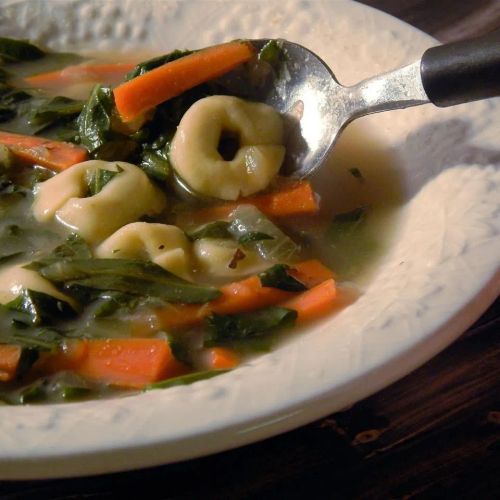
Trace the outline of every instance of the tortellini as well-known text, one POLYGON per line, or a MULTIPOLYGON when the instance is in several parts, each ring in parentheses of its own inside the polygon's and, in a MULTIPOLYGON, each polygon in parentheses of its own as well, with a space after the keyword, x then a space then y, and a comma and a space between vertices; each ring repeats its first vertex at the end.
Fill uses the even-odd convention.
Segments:
POLYGON ((4 304, 9 302, 21 294, 24 289, 28 289, 46 294, 63 301, 67 302, 75 308, 75 305, 73 300, 56 289, 53 284, 39 275, 36 271, 25 269, 22 267, 24 264, 17 265, 0 270, 0 303, 4 304))
POLYGON ((240 248, 235 240, 211 238, 202 238, 194 242, 193 247, 193 251, 199 270, 204 274, 215 277, 227 278, 231 277, 236 278, 257 272, 268 266, 256 253, 250 250, 240 248))
POLYGON ((191 269, 191 253, 190 242, 182 230, 175 226, 156 223, 136 222, 124 226, 99 245, 94 252, 96 256, 102 258, 117 258, 150 260, 172 273, 184 278, 189 278, 191 269))
POLYGON ((231 96, 212 96, 197 101, 183 116, 171 145, 170 160, 176 172, 192 189, 201 194, 226 200, 234 200, 241 196, 247 196, 266 188, 278 172, 284 159, 285 151, 283 144, 283 122, 279 113, 266 104, 250 102, 231 96), (233 159, 226 161, 217 150, 223 132, 236 134, 240 146, 233 159))
POLYGON ((143 215, 153 215, 161 212, 166 204, 165 196, 148 178, 142 170, 134 165, 124 162, 108 162, 97 160, 92 160, 77 164, 46 181, 36 185, 33 212, 36 219, 41 222, 47 222, 55 217, 58 221, 79 233, 87 242, 94 244, 103 240, 123 225, 136 220, 143 215), (86 176, 99 169, 119 172, 94 196, 85 197, 88 191, 86 176))

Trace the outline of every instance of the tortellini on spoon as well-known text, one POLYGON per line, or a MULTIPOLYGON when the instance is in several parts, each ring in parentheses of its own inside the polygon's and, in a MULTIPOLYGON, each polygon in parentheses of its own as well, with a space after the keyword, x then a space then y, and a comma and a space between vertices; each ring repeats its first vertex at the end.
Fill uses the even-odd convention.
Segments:
POLYGON ((208 196, 226 200, 234 200, 241 196, 248 196, 266 188, 279 171, 285 155, 285 148, 283 144, 283 122, 279 113, 266 104, 245 101, 235 97, 218 95, 201 99, 189 108, 182 118, 172 142, 170 152, 170 160, 177 174, 197 193, 208 196), (232 159, 224 159, 218 149, 221 138, 225 132, 236 137, 239 147, 232 159))

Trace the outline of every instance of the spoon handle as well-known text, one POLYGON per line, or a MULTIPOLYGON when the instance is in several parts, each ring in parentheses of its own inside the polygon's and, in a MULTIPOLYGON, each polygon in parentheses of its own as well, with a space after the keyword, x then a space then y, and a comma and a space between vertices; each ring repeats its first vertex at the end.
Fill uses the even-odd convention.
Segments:
POLYGON ((500 95, 500 29, 476 39, 457 42, 430 48, 423 54, 420 69, 423 86, 427 95, 432 103, 440 107, 445 107, 500 95))

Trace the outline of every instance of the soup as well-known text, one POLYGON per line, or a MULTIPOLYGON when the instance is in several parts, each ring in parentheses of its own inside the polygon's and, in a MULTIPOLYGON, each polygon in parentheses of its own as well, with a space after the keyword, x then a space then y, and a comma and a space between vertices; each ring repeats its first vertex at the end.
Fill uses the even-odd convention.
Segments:
POLYGON ((296 181, 278 175, 286 154, 282 117, 268 105, 247 100, 244 91, 228 87, 219 77, 236 68, 251 82, 278 78, 282 58, 279 42, 272 41, 259 52, 250 43, 239 41, 196 51, 177 51, 138 63, 86 60, 79 56, 50 54, 29 43, 0 38, 1 73, 0 104, 0 399, 7 404, 67 401, 125 394, 186 384, 227 372, 257 353, 264 352, 293 331, 331 315, 355 300, 383 250, 399 199, 397 183, 390 160, 356 126, 342 138, 331 162, 316 179, 296 181), (321 192, 326 180, 336 186, 321 192))

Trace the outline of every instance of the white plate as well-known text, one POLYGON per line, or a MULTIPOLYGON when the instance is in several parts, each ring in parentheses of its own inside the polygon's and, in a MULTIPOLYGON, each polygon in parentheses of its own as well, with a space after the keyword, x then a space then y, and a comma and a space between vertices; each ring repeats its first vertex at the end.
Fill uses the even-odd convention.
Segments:
MULTIPOLYGON (((110 472, 186 459, 246 444, 296 427, 351 404, 403 376, 449 344, 485 310, 499 292, 498 268, 500 251, 500 178, 498 142, 499 100, 492 100, 442 111, 430 106, 369 117, 363 120, 381 142, 399 158, 407 197, 396 239, 359 302, 273 352, 220 377, 195 384, 122 399, 72 404, 0 408, 0 479, 57 477, 110 472)), ((69 1, 3 1, 0 11, 0 35, 30 37, 57 49, 77 48, 168 51, 173 48, 200 47, 236 38, 282 37, 304 44, 322 56, 335 70, 340 81, 347 84, 412 61, 436 41, 417 30, 376 10, 343 0, 318 2, 265 0, 261 1, 69 1)))

